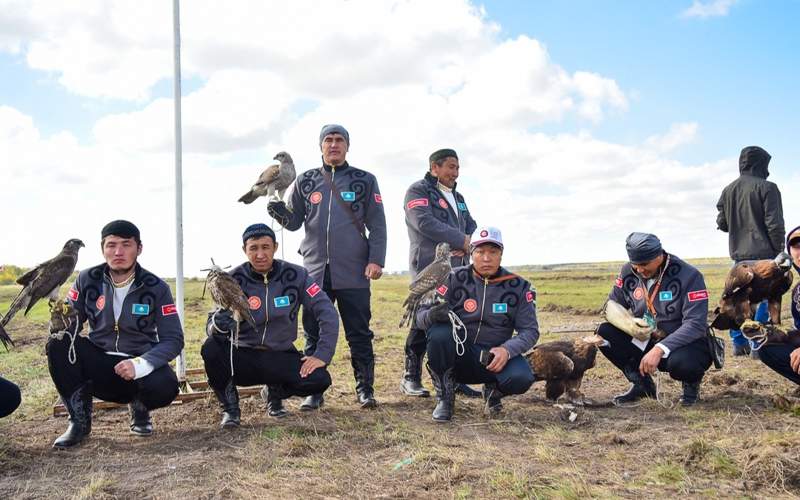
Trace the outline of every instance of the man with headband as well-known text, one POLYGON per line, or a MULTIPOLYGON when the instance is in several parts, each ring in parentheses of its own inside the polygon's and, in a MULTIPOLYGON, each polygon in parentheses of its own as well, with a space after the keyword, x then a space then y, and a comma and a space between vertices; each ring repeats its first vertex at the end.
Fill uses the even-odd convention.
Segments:
POLYGON ((241 287, 248 299, 250 311, 256 324, 255 330, 244 320, 239 325, 238 345, 232 348, 230 339, 237 326, 230 310, 217 310, 209 314, 206 328, 208 336, 201 350, 210 385, 220 402, 223 412, 221 427, 231 428, 240 426, 240 411, 237 385, 245 386, 267 384, 267 409, 270 416, 278 418, 288 415, 281 400, 293 396, 306 396, 323 393, 331 384, 331 378, 326 368, 333 357, 338 336, 339 321, 332 304, 319 285, 304 267, 273 258, 278 247, 273 230, 265 224, 253 224, 245 229, 242 240, 247 261, 230 271, 241 287), (318 326, 321 335, 314 350, 301 355, 292 344, 297 339, 297 321, 301 304, 318 326))
POLYGON ((183 330, 169 286, 162 280, 142 267, 137 261, 143 249, 139 230, 132 222, 117 220, 107 224, 101 231, 101 249, 106 263, 82 271, 68 293, 68 302, 77 314, 65 331, 51 337, 46 346, 49 372, 69 414, 68 430, 54 442, 54 448, 69 448, 82 442, 91 432, 93 396, 103 400, 130 404, 130 432, 138 436, 149 436, 154 432, 149 411, 170 405, 179 392, 178 379, 168 363, 180 354, 184 344, 183 330))
POLYGON ((657 370, 668 372, 672 378, 681 381, 683 392, 679 402, 685 406, 694 405, 699 397, 700 383, 712 360, 707 339, 708 294, 703 276, 697 269, 675 256, 664 251, 660 241, 654 234, 631 233, 626 240, 626 248, 629 260, 622 268, 609 294, 605 310, 607 322, 600 325, 596 332, 608 342, 599 349, 625 376, 632 384, 628 391, 613 398, 616 404, 631 403, 644 397, 657 398, 656 387, 651 375, 657 370))

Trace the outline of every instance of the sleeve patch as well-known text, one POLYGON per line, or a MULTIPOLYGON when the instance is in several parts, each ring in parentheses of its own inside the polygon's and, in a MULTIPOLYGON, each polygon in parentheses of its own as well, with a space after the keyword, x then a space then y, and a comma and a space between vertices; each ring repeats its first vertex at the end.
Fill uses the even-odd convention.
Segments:
POLYGON ((530 290, 526 292, 526 301, 530 303, 535 302, 536 298, 536 294, 534 290, 530 290))
POLYGON ((318 294, 320 293, 321 289, 317 283, 315 282, 305 290, 308 295, 313 298, 314 297, 318 294))
POLYGON ((78 291, 73 287, 71 287, 67 294, 69 299, 73 301, 77 301, 79 296, 79 291, 78 291))
POLYGON ((708 294, 707 290, 699 290, 697 291, 692 291, 688 292, 688 301, 693 302, 703 300, 708 300, 708 294))
POLYGON ((406 205, 407 209, 412 209, 416 207, 422 206, 426 206, 430 205, 428 199, 424 198, 420 198, 418 199, 414 199, 409 201, 406 205))
POLYGON ((381 194, 377 193, 374 194, 374 199, 376 203, 382 204, 382 198, 381 194))
POLYGON ((162 305, 161 308, 162 316, 166 316, 173 315, 177 314, 177 308, 175 304, 165 304, 167 305, 162 305))
POLYGON ((444 296, 446 293, 448 289, 449 288, 445 285, 440 285, 436 290, 439 295, 444 296))
POLYGON ((617 277, 615 281, 615 286, 618 288, 622 288, 623 286, 623 281, 621 277, 617 277))

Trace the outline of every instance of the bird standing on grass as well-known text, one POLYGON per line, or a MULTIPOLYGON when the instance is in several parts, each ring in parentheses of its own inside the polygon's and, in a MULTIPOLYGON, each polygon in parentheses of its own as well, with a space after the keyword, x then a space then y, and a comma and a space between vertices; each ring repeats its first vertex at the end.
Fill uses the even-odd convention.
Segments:
POLYGON ((280 163, 271 165, 262 172, 257 181, 246 194, 240 197, 238 201, 249 204, 256 200, 258 197, 267 196, 270 201, 274 200, 278 201, 282 199, 286 190, 295 179, 296 175, 294 164, 290 155, 286 152, 280 152, 273 158, 280 163))

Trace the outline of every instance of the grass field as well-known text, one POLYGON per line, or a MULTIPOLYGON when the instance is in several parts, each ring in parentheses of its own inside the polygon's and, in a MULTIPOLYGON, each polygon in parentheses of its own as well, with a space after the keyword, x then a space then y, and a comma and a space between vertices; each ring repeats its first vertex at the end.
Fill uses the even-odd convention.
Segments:
MULTIPOLYGON (((45 304, 37 305, 27 318, 17 317, 8 328, 18 347, 0 354, 0 374, 22 386, 24 401, 18 412, 0 421, 0 498, 129 498, 367 498, 453 498, 720 497, 796 497, 800 492, 800 406, 791 402, 796 387, 755 360, 730 357, 723 371, 708 373, 702 385, 702 402, 689 410, 674 405, 681 385, 663 375, 658 380, 662 398, 633 408, 576 408, 577 418, 571 421, 566 410, 543 401, 543 385, 537 382, 527 394, 505 399, 505 412, 497 419, 485 418, 480 400, 458 399, 455 421, 438 425, 429 418, 434 399, 406 398, 399 393, 405 335, 397 326, 408 277, 388 276, 374 283, 372 299, 379 409, 362 411, 355 403, 348 351, 342 335, 331 369, 334 381, 321 411, 309 414, 297 411, 298 399, 287 402, 292 415, 279 421, 266 416, 261 398, 242 399, 243 426, 234 432, 218 430, 219 410, 212 398, 203 399, 154 411, 155 435, 143 440, 127 433, 126 409, 96 411, 91 438, 78 450, 51 452, 50 443, 65 429, 66 419, 51 416, 57 395, 48 375, 44 350, 47 313, 45 304)), ((592 329, 599 321, 598 314, 620 263, 523 267, 516 270, 536 284, 543 341, 582 335, 565 331, 592 329)), ((186 288, 186 339, 188 367, 202 367, 199 352, 209 298, 201 299, 202 282, 190 281, 186 288)), ((602 402, 627 387, 627 381, 600 355, 597 366, 584 378, 584 393, 602 402)), ((705 274, 711 297, 718 297, 728 265, 726 259, 694 261, 705 274)), ((0 311, 5 311, 19 287, 0 287, 0 311)))

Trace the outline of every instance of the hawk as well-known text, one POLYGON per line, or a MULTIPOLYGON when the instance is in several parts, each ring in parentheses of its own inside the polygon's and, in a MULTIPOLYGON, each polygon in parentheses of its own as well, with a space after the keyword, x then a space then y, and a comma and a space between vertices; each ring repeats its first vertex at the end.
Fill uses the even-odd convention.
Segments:
POLYGON ((271 199, 281 200, 286 190, 295 179, 296 175, 293 161, 290 155, 286 152, 280 152, 273 158, 279 161, 279 164, 274 164, 268 167, 262 172, 257 181, 246 194, 240 197, 238 201, 249 204, 256 200, 259 196, 266 196, 271 199))
POLYGON ((5 327, 18 311, 24 308, 25 316, 29 311, 41 298, 48 297, 51 305, 58 300, 58 292, 60 288, 72 274, 76 265, 80 248, 86 246, 80 239, 70 239, 65 244, 61 252, 53 258, 40 264, 23 275, 16 282, 24 287, 12 302, 5 316, 0 321, 0 328, 5 327))
POLYGON ((398 327, 409 325, 413 322, 418 306, 423 303, 433 303, 436 298, 436 290, 443 286, 452 269, 450 259, 450 245, 445 242, 439 242, 436 247, 434 260, 417 274, 414 280, 409 286, 409 293, 403 304, 405 311, 398 327))
POLYGON ((731 269, 726 280, 723 293, 719 305, 714 312, 716 316, 710 325, 714 328, 721 329, 738 329, 745 320, 753 317, 754 306, 766 299, 768 303, 770 321, 774 324, 780 324, 780 311, 782 295, 790 289, 793 280, 791 272, 791 258, 784 251, 774 259, 759 260, 751 263, 739 263, 731 269))
POLYGON ((595 366, 595 360, 598 349, 604 342, 603 338, 596 334, 571 341, 565 340, 549 342, 536 346, 526 357, 537 379, 542 379, 546 381, 545 391, 547 399, 555 401, 566 392, 570 403, 578 405, 587 404, 586 399, 579 389, 585 372, 595 366))
POLYGON ((235 339, 238 339, 238 330, 240 321, 246 321, 255 331, 256 327, 256 323, 250 311, 249 304, 246 296, 238 282, 220 267, 214 263, 212 258, 212 265, 210 269, 205 269, 208 273, 206 280, 206 285, 214 301, 219 308, 230 311, 233 315, 237 328, 235 339))

